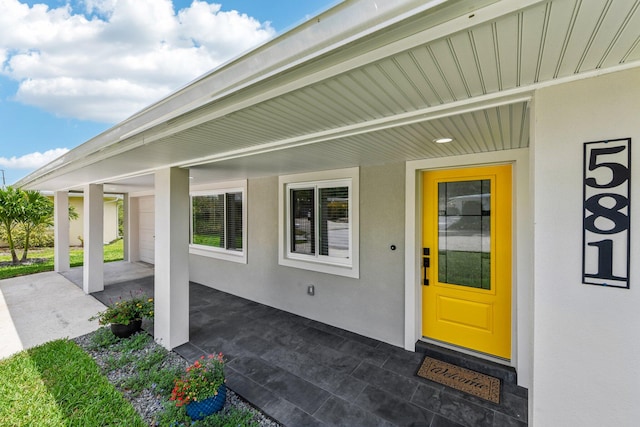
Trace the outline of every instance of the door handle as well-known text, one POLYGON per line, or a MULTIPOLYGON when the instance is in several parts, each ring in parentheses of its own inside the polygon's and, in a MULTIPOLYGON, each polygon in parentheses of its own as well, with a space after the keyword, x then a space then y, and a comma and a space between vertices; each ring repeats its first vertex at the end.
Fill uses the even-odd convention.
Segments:
POLYGON ((425 286, 429 286, 429 280, 427 276, 427 270, 430 266, 430 259, 429 257, 430 253, 430 249, 428 248, 423 248, 423 285, 425 286))

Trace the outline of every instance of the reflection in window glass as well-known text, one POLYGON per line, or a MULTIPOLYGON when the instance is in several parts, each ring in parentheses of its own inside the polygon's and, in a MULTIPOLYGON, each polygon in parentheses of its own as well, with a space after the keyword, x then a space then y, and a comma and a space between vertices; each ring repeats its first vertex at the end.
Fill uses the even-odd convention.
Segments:
POLYGON ((348 258, 349 254, 349 212, 348 187, 337 187, 335 188, 323 188, 319 189, 320 208, 319 234, 320 232, 320 254, 333 257, 344 258, 348 258))
POLYGON ((315 254, 315 215, 314 188, 309 189, 293 189, 290 191, 291 209, 291 218, 293 218, 291 225, 291 252, 306 254, 315 254))
POLYGON ((438 184, 438 267, 439 282, 484 289, 491 289, 490 278, 491 267, 490 260, 491 231, 490 227, 491 201, 490 180, 475 180, 471 181, 447 182, 438 184))
POLYGON ((243 247, 243 217, 242 192, 236 192, 234 193, 226 193, 226 200, 226 249, 238 251, 242 251, 243 247))
POLYGON ((217 195, 197 196, 192 197, 192 243, 208 246, 219 247, 223 247, 224 237, 224 194, 217 195))
POLYGON ((290 216, 293 220, 290 224, 290 253, 329 257, 339 259, 350 259, 350 241, 351 225, 349 215, 349 187, 345 186, 325 187, 319 183, 310 188, 293 188, 289 190, 290 204, 290 216))
POLYGON ((191 243, 193 244, 225 249, 235 251, 242 251, 243 245, 242 192, 234 192, 197 196, 192 196, 192 216, 191 243))

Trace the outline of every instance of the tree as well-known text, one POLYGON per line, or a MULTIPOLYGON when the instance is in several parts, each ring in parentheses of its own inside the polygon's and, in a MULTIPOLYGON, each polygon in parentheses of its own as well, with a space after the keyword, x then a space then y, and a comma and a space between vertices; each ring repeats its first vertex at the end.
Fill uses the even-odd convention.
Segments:
POLYGON ((25 202, 24 191, 9 186, 5 188, 0 188, 0 222, 6 234, 12 258, 12 262, 17 265, 18 259, 15 248, 15 245, 12 233, 16 225, 20 223, 23 217, 26 203, 25 202))
POLYGON ((30 245, 30 241, 31 233, 39 226, 53 226, 54 205, 52 201, 37 191, 31 190, 27 190, 23 192, 24 194, 25 204, 23 214, 19 220, 23 227, 25 234, 23 252, 21 262, 27 261, 27 256, 30 245))
MULTIPOLYGON (((26 261, 27 259, 31 235, 34 231, 53 225, 54 207, 53 202, 47 197, 36 191, 30 190, 23 190, 10 187, 4 189, 0 189, 0 221, 10 249, 13 264, 26 261), (13 234, 15 230, 16 226, 20 226, 24 232, 23 254, 19 261, 16 251, 16 240, 13 234)), ((79 216, 71 206, 69 208, 69 218, 74 219, 79 216)))

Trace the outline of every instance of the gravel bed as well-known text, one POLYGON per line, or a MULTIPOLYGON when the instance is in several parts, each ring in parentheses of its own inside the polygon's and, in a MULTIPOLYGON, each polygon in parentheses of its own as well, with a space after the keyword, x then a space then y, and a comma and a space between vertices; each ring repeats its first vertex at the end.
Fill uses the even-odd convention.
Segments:
MULTIPOLYGON (((108 379, 113 384, 124 394, 125 398, 128 399, 147 425, 155 426, 155 417, 163 408, 163 399, 152 389, 145 389, 137 395, 118 386, 123 380, 134 375, 133 363, 127 364, 121 368, 115 369, 108 372, 107 366, 115 359, 119 358, 122 353, 108 349, 92 349, 91 337, 96 333, 92 332, 88 334, 72 339, 94 359, 108 379)), ((227 388, 225 408, 230 407, 248 411, 253 414, 253 419, 260 427, 282 427, 279 423, 270 418, 236 394, 231 389, 227 388)), ((162 364, 162 368, 176 367, 184 370, 190 364, 175 352, 168 352, 168 356, 162 364)), ((131 353, 132 357, 141 358, 161 347, 154 341, 150 339, 146 346, 140 350, 131 353)))

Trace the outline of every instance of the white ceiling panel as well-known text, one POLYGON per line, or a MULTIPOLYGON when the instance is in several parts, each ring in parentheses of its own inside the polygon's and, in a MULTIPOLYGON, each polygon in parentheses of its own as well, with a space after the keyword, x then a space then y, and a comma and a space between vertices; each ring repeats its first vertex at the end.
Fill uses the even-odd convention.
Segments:
POLYGON ((583 64, 582 69, 589 69, 602 68, 603 64, 608 63, 615 66, 618 63, 610 63, 610 59, 620 61, 633 45, 639 41, 638 32, 640 25, 639 1, 631 2, 622 2, 618 1, 612 3, 586 56, 583 64))
MULTIPOLYGON (((566 49, 567 43, 571 41, 571 36, 575 31, 574 26, 579 10, 576 6, 576 2, 570 1, 557 2, 544 5, 545 15, 545 24, 544 31, 541 37, 543 51, 539 58, 540 67, 537 79, 540 81, 548 81, 558 77, 558 69, 564 58, 579 57, 582 50, 580 46, 576 45, 571 45, 572 49, 569 53, 566 49)), ((582 29, 590 32, 592 27, 588 30, 582 29)))
POLYGON ((418 101, 421 105, 430 106, 442 103, 426 74, 426 70, 420 67, 414 51, 400 53, 393 58, 394 62, 398 68, 398 71, 403 74, 403 79, 406 80, 405 84, 415 91, 415 94, 419 96, 418 101))
POLYGON ((461 74, 461 80, 464 84, 466 97, 477 96, 486 93, 484 84, 480 70, 480 64, 477 47, 473 38, 472 33, 466 32, 451 37, 449 46, 455 56, 457 63, 457 72, 461 74))
POLYGON ((540 82, 538 77, 541 59, 544 52, 544 43, 546 39, 547 17, 547 7, 537 7, 518 14, 518 31, 514 36, 519 40, 519 48, 516 53, 519 64, 519 72, 518 87, 540 82))
POLYGON ((519 27, 521 15, 513 15, 503 19, 498 23, 495 24, 495 29, 497 48, 496 50, 499 57, 497 63, 499 67, 498 74, 498 89, 511 88, 519 87, 521 54, 520 55, 521 43, 519 36, 521 32, 521 28, 519 27))
MULTIPOLYGON (((455 100, 452 92, 448 86, 448 84, 437 64, 433 52, 433 48, 428 46, 427 46, 412 50, 413 57, 415 58, 417 66, 423 71, 427 84, 431 89, 435 96, 435 98, 429 101, 429 105, 436 105, 455 100)), ((441 41, 441 45, 447 45, 442 42, 441 41)))

